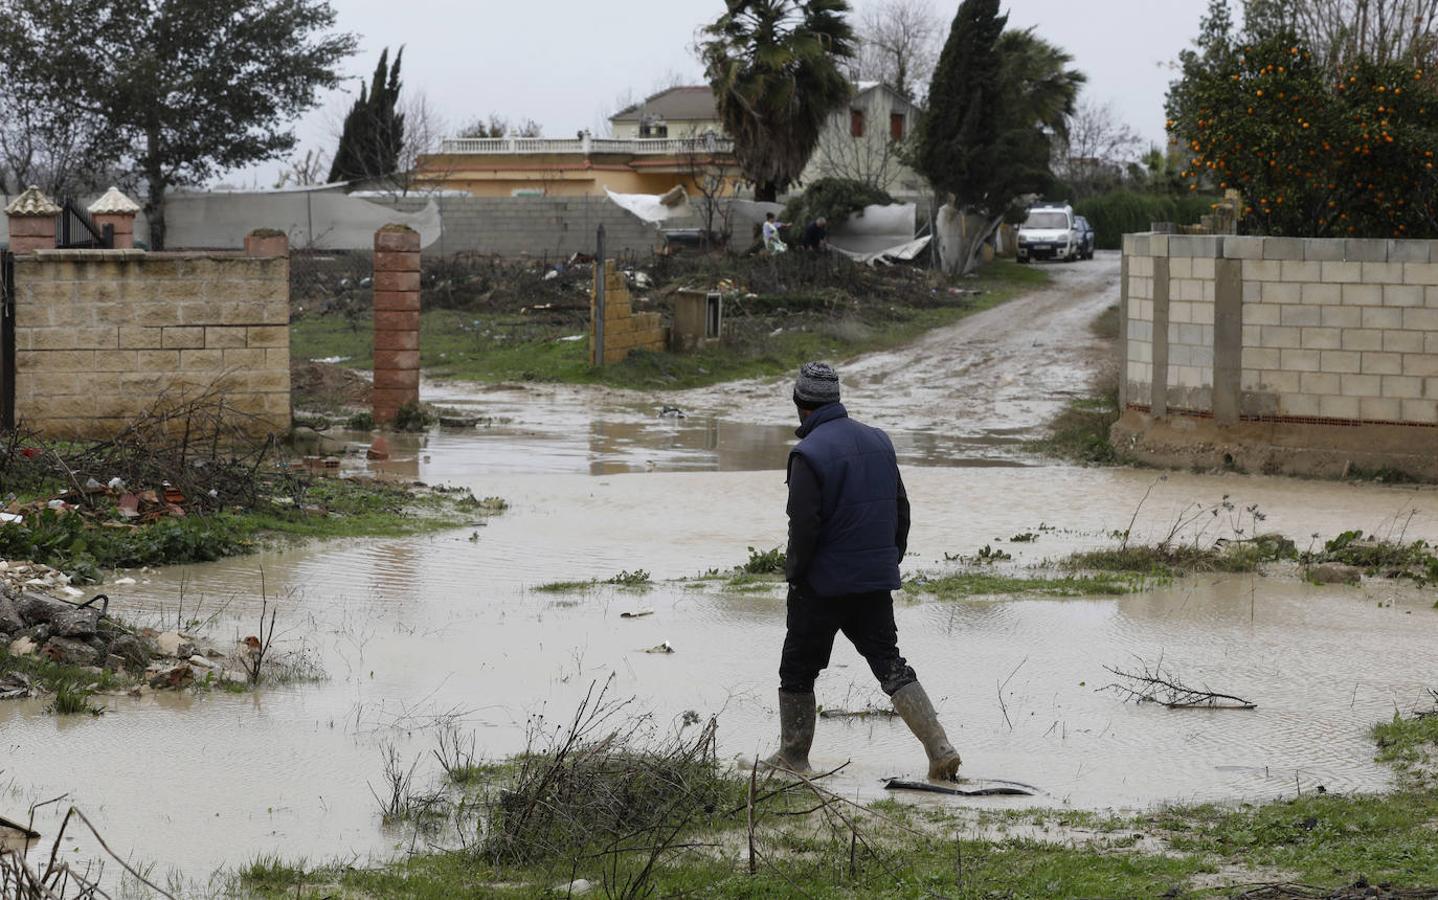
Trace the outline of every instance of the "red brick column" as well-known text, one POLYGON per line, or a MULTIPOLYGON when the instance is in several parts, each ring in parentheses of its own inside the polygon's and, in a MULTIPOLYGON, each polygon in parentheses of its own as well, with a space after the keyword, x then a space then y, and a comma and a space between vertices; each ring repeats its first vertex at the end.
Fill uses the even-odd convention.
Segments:
POLYGON ((373 308, 374 326, 374 370, 373 415, 377 426, 392 423, 399 407, 419 402, 420 234, 405 225, 388 225, 375 233, 374 248, 373 308))
POLYGON ((274 229, 255 229, 248 233, 244 240, 245 255, 251 257, 289 257, 288 237, 285 232, 274 229))
POLYGON ((56 249, 56 218, 61 210, 35 186, 30 186, 4 209, 7 215, 10 239, 9 248, 13 253, 22 254, 37 250, 56 249))

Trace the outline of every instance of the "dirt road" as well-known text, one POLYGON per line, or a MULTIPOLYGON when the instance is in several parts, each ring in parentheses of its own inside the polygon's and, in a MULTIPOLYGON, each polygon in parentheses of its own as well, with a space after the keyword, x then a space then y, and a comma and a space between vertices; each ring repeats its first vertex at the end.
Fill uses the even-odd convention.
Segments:
MULTIPOLYGON (((1037 435, 1071 397, 1084 394, 1106 366, 1113 366, 1111 344, 1095 335, 1090 326, 1102 311, 1118 301, 1120 261, 1118 253, 1100 253, 1093 261, 1046 266, 1054 277, 1053 286, 932 332, 903 348, 865 356, 839 367, 846 403, 875 425, 918 432, 932 431, 981 443, 1006 441, 1037 435)), ((736 382, 677 394, 668 401, 690 410, 734 420, 770 424, 787 423, 793 418, 788 398, 792 378, 736 382)))

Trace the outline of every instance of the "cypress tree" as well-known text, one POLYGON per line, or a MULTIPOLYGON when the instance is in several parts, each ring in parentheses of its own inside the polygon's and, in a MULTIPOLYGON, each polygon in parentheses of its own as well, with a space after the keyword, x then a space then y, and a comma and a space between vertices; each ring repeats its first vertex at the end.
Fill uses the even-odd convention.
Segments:
POLYGON ((328 177, 331 182, 381 178, 392 174, 396 171, 404 138, 404 115, 396 109, 401 88, 400 73, 403 50, 401 46, 391 67, 388 62, 388 49, 382 51, 370 85, 361 87, 361 93, 344 120, 341 136, 328 177))

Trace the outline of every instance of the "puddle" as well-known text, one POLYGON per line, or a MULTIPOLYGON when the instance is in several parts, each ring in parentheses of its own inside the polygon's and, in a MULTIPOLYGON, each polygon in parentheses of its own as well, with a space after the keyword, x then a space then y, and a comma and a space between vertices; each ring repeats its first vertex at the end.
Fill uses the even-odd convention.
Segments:
MULTIPOLYGON (((506 495, 514 506, 484 528, 403 540, 340 542, 163 572, 109 591, 117 608, 142 623, 173 612, 183 589, 187 608, 224 609, 211 632, 221 638, 253 632, 261 567, 271 596, 283 597, 283 640, 307 639, 320 648, 330 681, 257 693, 116 700, 101 719, 55 719, 32 704, 0 704, 0 738, 9 812, 67 791, 121 851, 196 875, 264 853, 322 858, 392 853, 397 838, 382 831, 368 783, 379 784, 381 740, 396 740, 426 780, 437 776, 429 755, 435 723, 451 719, 476 732, 483 752, 496 759, 520 749, 530 714, 566 718, 591 682, 613 676, 619 696, 633 695, 664 724, 691 710, 719 714, 722 752, 751 755, 773 746, 775 670, 783 631, 783 598, 665 584, 643 595, 609 588, 567 597, 533 592, 542 581, 601 578, 636 566, 668 579, 741 562, 748 546, 777 546, 784 534, 782 475, 771 471, 604 476, 550 474, 456 477, 480 493, 506 495), (663 640, 677 648, 672 656, 642 653, 663 640), (619 618, 638 607, 656 611, 643 619, 619 618)), ((900 644, 935 699, 971 774, 1031 782, 1047 789, 1042 805, 1140 807, 1166 800, 1253 800, 1306 790, 1380 790, 1389 771, 1373 762, 1367 728, 1438 681, 1438 616, 1431 594, 1385 584, 1317 588, 1282 579, 1227 576, 1189 579, 1153 593, 1114 599, 899 603, 900 644), (1096 690, 1111 678, 1102 668, 1159 656, 1187 680, 1251 696, 1256 712, 1172 711, 1129 705, 1096 690), (996 687, 1013 672, 1004 696, 1006 722, 996 687)), ((1056 529, 1032 544, 1005 544, 1021 563, 1103 543, 1154 481, 1153 473, 1056 468, 1030 469, 911 468, 906 473, 917 512, 910 571, 935 566, 946 552, 966 551, 1045 522, 1056 529)), ((1154 487, 1136 530, 1159 533, 1187 503, 1230 496, 1268 512, 1267 526, 1296 536, 1405 522, 1410 537, 1438 537, 1438 492, 1223 476, 1175 475, 1154 487)), ((835 785, 849 796, 880 797, 880 778, 917 772, 923 754, 897 720, 820 721, 815 765, 852 761, 835 785)), ((851 708, 882 701, 862 660, 841 639, 819 688, 820 703, 851 708)), ((418 476, 441 481, 472 465, 463 452, 432 440, 418 476)), ((53 832, 60 809, 39 819, 41 831, 53 832)))

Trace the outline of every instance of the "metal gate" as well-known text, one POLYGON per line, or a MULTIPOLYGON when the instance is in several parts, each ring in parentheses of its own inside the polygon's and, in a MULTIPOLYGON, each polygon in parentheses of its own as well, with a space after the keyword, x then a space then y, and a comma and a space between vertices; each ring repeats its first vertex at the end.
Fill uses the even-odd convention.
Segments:
POLYGON ((16 356, 15 308, 16 302, 14 255, 8 251, 0 251, 0 379, 4 379, 0 386, 0 426, 5 430, 13 430, 15 426, 15 408, 16 388, 15 384, 16 356))
POLYGON ((66 198, 61 205, 61 213, 57 216, 56 241, 56 249, 109 249, 113 247, 114 234, 113 226, 107 225, 103 228, 97 227, 87 211, 71 198, 66 198))

